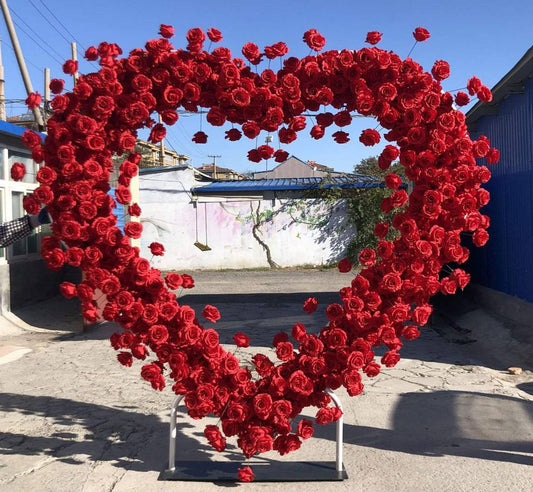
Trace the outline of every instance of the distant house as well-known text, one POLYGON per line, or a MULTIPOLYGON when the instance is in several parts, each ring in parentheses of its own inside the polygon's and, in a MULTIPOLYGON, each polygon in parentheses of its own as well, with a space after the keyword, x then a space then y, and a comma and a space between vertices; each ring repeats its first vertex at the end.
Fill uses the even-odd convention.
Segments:
POLYGON ((294 156, 290 156, 287 160, 281 163, 270 171, 253 172, 253 179, 291 178, 338 176, 346 174, 344 173, 335 172, 334 169, 317 163, 313 161, 308 161, 306 162, 294 156))
POLYGON ((219 180, 241 180, 246 179, 245 176, 231 169, 218 166, 214 164, 205 164, 195 169, 196 170, 212 179, 219 180))
POLYGON ((141 153, 143 157, 140 167, 146 167, 148 168, 153 167, 185 165, 190 158, 186 155, 180 154, 164 146, 154 144, 141 140, 137 140, 135 151, 141 153))
POLYGON ((492 89, 493 99, 490 103, 479 102, 466 114, 466 120, 472 140, 484 134, 490 139, 491 145, 500 150, 500 163, 489 167, 493 178, 485 185, 491 196, 491 202, 481 210, 490 217, 489 242, 481 249, 473 248, 470 263, 473 281, 483 287, 480 291, 489 301, 493 308, 509 306, 507 314, 528 313, 529 323, 533 317, 533 266, 533 46, 492 89), (517 300, 529 301, 521 304, 517 300))

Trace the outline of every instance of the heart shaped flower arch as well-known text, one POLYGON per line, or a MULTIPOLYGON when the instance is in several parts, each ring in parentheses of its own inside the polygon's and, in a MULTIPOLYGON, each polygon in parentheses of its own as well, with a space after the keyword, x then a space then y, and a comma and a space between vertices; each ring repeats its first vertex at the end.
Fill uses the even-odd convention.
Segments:
MULTIPOLYGON (((225 447, 225 436, 239 436, 237 441, 246 456, 275 449, 281 454, 297 449, 313 432, 313 424, 305 419, 292 423, 304 407, 317 406, 316 423, 323 424, 339 419, 340 410, 331 405, 326 390, 344 386, 352 397, 363 392, 362 374, 374 378, 380 371, 373 349, 383 344, 387 349, 380 362, 389 368, 398 362, 402 339, 415 339, 433 310, 428 300, 439 291, 449 295, 468 284, 469 274, 446 264, 461 264, 469 257, 459 234, 469 231, 478 247, 486 242, 489 219, 478 211, 490 198, 481 185, 491 177, 488 168, 476 165, 476 159, 486 156, 489 163, 497 162, 498 153, 484 136, 473 142, 468 136, 464 114, 454 108, 452 95, 442 90, 440 82, 450 74, 448 64, 440 59, 428 74, 414 61, 371 46, 357 50, 328 51, 301 59, 286 57, 279 71, 253 69, 264 56, 270 60, 288 53, 284 42, 266 47, 262 53, 254 43, 246 43, 242 51, 247 61, 233 57, 227 48, 203 51, 205 35, 201 29, 189 30, 187 50, 175 49, 167 39, 174 34, 171 26, 161 26, 161 38, 148 41, 144 49, 135 49, 124 59, 118 46, 106 42, 86 51, 88 60, 100 60, 100 71, 81 76, 72 92, 63 94, 63 81, 52 80, 54 114, 48 122, 48 134, 42 147, 38 135, 28 131, 23 137, 35 160, 46 164, 38 173, 39 188, 24 201, 27 212, 34 213, 45 203, 53 219, 53 235, 42 241, 42 254, 50 268, 57 269, 66 263, 81 268, 85 275, 80 285, 65 283, 60 287, 65 297, 79 296, 85 319, 96 320, 94 292, 99 288, 108 299, 102 316, 125 329, 110 338, 122 365, 131 366, 133 358, 152 361, 142 366, 141 375, 160 391, 170 378, 174 393, 184 396, 189 415, 196 419, 212 414, 220 417, 222 431, 215 425, 206 426, 205 436, 218 451, 225 447), (383 170, 398 158, 414 186, 410 195, 402 188, 400 176, 389 174, 385 182, 392 191, 381 205, 392 220, 376 224, 375 233, 380 240, 376 249, 362 250, 359 260, 363 269, 341 292, 339 302, 326 307, 328 322, 318 335, 307 333, 303 324, 296 324, 289 335, 283 332, 273 337, 277 362, 262 354, 253 355, 254 373, 220 345, 217 331, 202 326, 192 308, 179 304, 172 290, 193 285, 190 277, 173 273, 164 277, 129 244, 129 238, 139 238, 143 226, 138 222, 127 223, 122 234, 112 213, 114 201, 108 194, 113 154, 124 155, 115 199, 128 206, 130 216, 140 216, 140 206, 131 202, 130 181, 137 173, 141 156, 133 151, 138 129, 150 127, 150 140, 157 143, 165 137, 165 126, 151 119, 156 112, 167 126, 176 123, 179 108, 194 112, 206 107, 208 122, 216 127, 231 122, 226 139, 256 138, 260 131, 277 132, 281 143, 289 143, 307 126, 309 112, 316 113, 310 136, 321 139, 331 125, 349 126, 354 112, 377 119, 389 141, 378 159, 383 170)), ((283 162, 288 153, 263 145, 248 152, 252 161, 273 157, 283 162)), ((490 91, 474 76, 467 84, 469 93, 490 101, 490 91)), ((318 53, 326 40, 314 29, 304 34, 304 41, 318 53)), ((358 140, 371 146, 382 138, 375 129, 367 129, 358 140)), ((201 315, 214 323, 220 316, 215 306, 207 306, 201 315)), ((331 134, 339 144, 349 141, 349 134, 339 128, 331 134)), ((71 59, 64 64, 64 72, 73 74, 78 66, 71 59)), ((418 27, 414 34, 418 42, 430 36, 426 30, 418 27)), ((470 96, 460 91, 454 101, 466 105, 470 96)), ((317 308, 313 297, 303 305, 308 314, 317 308)), ((211 41, 220 41, 220 32, 212 28, 207 33, 211 41)), ((193 141, 203 143, 208 135, 197 131, 193 141)), ((233 339, 242 347, 248 343, 242 333, 233 339)), ((374 32, 366 40, 373 45, 381 34, 374 32)), ((340 269, 349 272, 351 264, 343 259, 340 269)))

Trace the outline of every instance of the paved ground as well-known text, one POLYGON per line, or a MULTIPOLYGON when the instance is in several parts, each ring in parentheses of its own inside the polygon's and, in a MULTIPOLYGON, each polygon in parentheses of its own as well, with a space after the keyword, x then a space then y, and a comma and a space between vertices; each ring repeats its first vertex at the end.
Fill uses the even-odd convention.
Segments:
MULTIPOLYGON (((327 490, 378 491, 531 491, 533 480, 533 375, 515 341, 497 334, 499 320, 463 300, 434 318, 432 328, 425 329, 421 338, 405 345, 401 363, 367 383, 364 394, 354 399, 339 391, 345 410, 344 464, 350 477, 345 482, 275 483, 240 484, 157 481, 160 471, 166 468, 169 408, 173 397, 170 391, 154 392, 138 375, 139 366, 127 369, 118 364, 108 341, 113 325, 94 327, 84 333, 73 334, 68 331, 80 327, 75 303, 58 298, 17 312, 20 318, 40 331, 21 331, 4 320, 0 327, 0 365, 0 491, 210 491, 232 486, 248 490, 322 491, 327 490), (512 364, 526 369, 521 375, 511 376, 505 369, 512 364)), ((346 275, 332 270, 195 273, 197 287, 181 301, 201 308, 207 301, 219 306, 223 319, 216 325, 224 342, 230 342, 232 333, 238 330, 249 333, 257 350, 268 351, 272 334, 297 322, 314 320, 313 329, 318 330, 325 319, 319 313, 308 318, 301 310, 301 302, 315 291, 323 305, 336 299, 336 291, 351 280, 346 275)), ((242 459, 233 446, 223 456, 211 451, 200 436, 204 423, 183 418, 178 439, 178 460, 204 460, 206 468, 216 466, 216 462, 242 459)), ((288 456, 288 460, 313 461, 334 460, 335 427, 326 426, 296 453, 288 456)), ((273 453, 261 457, 257 466, 269 466, 276 472, 279 456, 273 453)))

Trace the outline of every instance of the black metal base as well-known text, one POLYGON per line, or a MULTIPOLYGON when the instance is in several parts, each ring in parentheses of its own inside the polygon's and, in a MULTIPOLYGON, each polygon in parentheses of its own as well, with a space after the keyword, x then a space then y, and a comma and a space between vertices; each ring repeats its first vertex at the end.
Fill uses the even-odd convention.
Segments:
POLYGON ((250 466, 255 476, 254 482, 295 482, 318 481, 341 481, 348 478, 346 470, 337 471, 335 462, 296 462, 292 461, 276 462, 217 462, 195 461, 180 461, 174 470, 166 470, 160 473, 158 480, 181 481, 205 481, 209 482, 224 481, 238 482, 238 469, 245 466, 250 466))

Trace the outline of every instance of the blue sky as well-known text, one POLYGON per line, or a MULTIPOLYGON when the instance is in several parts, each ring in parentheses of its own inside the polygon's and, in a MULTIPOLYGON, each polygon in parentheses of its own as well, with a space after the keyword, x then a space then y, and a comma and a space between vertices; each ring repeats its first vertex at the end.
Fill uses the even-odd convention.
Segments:
MULTIPOLYGON (((34 89, 43 93, 43 74, 45 66, 51 68, 51 77, 64 78, 60 63, 70 57, 70 40, 78 42, 80 60, 85 47, 105 41, 118 43, 126 53, 156 36, 161 23, 173 25, 177 35, 171 40, 176 47, 185 47, 185 33, 190 27, 216 28, 222 31, 224 39, 219 45, 228 47, 239 58, 243 44, 251 40, 261 47, 283 40, 289 47, 289 56, 306 56, 310 51, 302 41, 303 32, 314 27, 328 40, 325 49, 359 49, 365 45, 366 32, 376 30, 383 33, 383 39, 377 47, 393 51, 403 58, 408 54, 414 42, 411 32, 418 26, 427 28, 432 35, 428 41, 417 45, 411 56, 429 71, 435 60, 442 59, 451 63, 451 77, 442 83, 446 91, 465 87, 467 79, 476 74, 489 87, 494 86, 533 44, 531 25, 533 18, 533 4, 522 0, 448 1, 435 2, 427 0, 395 1, 324 0, 254 2, 209 0, 198 2, 173 0, 142 2, 135 0, 94 0, 90 2, 74 2, 70 0, 8 0, 34 89)), ((209 154, 222 155, 217 164, 241 171, 265 169, 265 163, 256 164, 247 161, 246 152, 255 145, 253 141, 228 142, 224 140, 224 129, 211 127, 204 122, 203 129, 209 136, 208 145, 196 145, 191 140, 193 133, 199 130, 199 115, 185 115, 168 131, 166 144, 178 152, 190 155, 194 167, 211 161, 209 154)), ((327 138, 317 141, 303 135, 294 143, 282 148, 303 160, 312 160, 348 172, 363 158, 378 154, 379 149, 363 147, 357 140, 361 129, 376 126, 375 122, 360 118, 351 128, 351 142, 339 145, 327 138)), ((0 21, 8 117, 26 111, 22 104, 12 101, 26 97, 5 24, 0 21)), ((81 72, 95 71, 98 67, 83 60, 79 63, 81 72)), ((265 135, 260 135, 259 144, 263 144, 265 135)))

